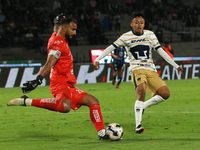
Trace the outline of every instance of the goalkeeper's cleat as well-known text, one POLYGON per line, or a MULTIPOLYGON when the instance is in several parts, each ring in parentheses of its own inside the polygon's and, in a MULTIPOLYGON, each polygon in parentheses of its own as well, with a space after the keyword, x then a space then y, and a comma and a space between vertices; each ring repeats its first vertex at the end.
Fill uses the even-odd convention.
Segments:
POLYGON ((19 98, 17 98, 11 99, 9 102, 8 100, 7 106, 26 106, 25 101, 27 97, 28 99, 28 96, 24 95, 19 98))
POLYGON ((24 100, 25 100, 30 97, 26 96, 28 95, 24 95, 19 98, 24 98, 24 100))
POLYGON ((143 133, 145 129, 143 129, 145 128, 140 125, 142 124, 138 125, 135 131, 136 135, 137 134, 143 133))
POLYGON ((107 130, 103 129, 99 131, 98 132, 98 140, 105 140, 109 139, 107 133, 106 135, 106 131, 107 130))
POLYGON ((108 135, 100 136, 98 134, 98 140, 108 140, 109 139, 108 135))

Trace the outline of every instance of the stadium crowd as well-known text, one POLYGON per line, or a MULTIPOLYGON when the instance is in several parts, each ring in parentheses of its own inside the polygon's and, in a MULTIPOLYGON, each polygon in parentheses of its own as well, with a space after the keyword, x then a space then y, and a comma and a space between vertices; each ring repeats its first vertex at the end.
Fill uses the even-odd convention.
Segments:
MULTIPOLYGON (((112 31, 121 31, 121 19, 125 13, 131 15, 131 13, 135 11, 139 11, 143 12, 146 17, 146 22, 157 24, 158 20, 165 19, 169 22, 172 20, 178 20, 184 23, 186 27, 200 27, 200 22, 198 18, 200 13, 199 4, 200 2, 194 3, 193 6, 186 5, 180 0, 175 0, 171 3, 166 0, 86 0, 53 0, 49 1, 31 0, 1 0, 0 5, 0 26, 2 26, 0 32, 0 47, 6 47, 23 46, 27 47, 27 49, 40 47, 44 42, 39 36, 41 34, 48 34, 52 32, 52 24, 54 17, 58 14, 62 12, 75 17, 78 19, 79 29, 78 27, 77 35, 87 35, 87 39, 90 44, 107 44, 107 39, 104 34, 105 32, 112 31), (28 40, 29 44, 26 44, 28 40)), ((79 43, 76 41, 72 44, 76 45, 79 43)))

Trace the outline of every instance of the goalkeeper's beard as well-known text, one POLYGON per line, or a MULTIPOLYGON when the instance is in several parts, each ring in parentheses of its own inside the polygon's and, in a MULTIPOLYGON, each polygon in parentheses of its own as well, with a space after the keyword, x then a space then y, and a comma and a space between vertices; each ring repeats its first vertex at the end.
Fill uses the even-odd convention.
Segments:
POLYGON ((65 33, 66 40, 68 41, 73 37, 69 37, 71 36, 67 33, 65 33))

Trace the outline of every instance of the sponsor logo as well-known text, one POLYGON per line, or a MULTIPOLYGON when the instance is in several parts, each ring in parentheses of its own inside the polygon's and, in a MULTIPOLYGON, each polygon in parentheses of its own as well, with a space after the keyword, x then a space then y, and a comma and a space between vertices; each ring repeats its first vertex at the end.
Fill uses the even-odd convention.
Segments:
POLYGON ((53 43, 55 44, 60 44, 60 41, 58 40, 53 43))
POLYGON ((101 122, 101 120, 99 115, 98 110, 93 110, 93 114, 96 121, 97 122, 101 122))
POLYGON ((47 98, 45 99, 41 99, 40 103, 49 103, 56 104, 56 99, 54 98, 47 98))
POLYGON ((137 40, 131 40, 131 43, 136 43, 149 41, 146 39, 139 39, 137 40))

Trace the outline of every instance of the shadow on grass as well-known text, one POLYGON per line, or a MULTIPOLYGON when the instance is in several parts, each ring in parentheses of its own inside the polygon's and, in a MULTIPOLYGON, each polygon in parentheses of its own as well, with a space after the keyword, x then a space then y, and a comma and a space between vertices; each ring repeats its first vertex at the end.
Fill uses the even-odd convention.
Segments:
POLYGON ((152 142, 152 143, 156 142, 156 143, 160 141, 161 142, 165 141, 164 142, 166 143, 171 142, 196 142, 194 141, 199 142, 200 140, 200 138, 184 138, 180 139, 170 138, 172 139, 168 138, 160 138, 144 139, 136 139, 132 138, 134 139, 123 139, 118 141, 104 140, 106 141, 101 140, 103 141, 90 142, 80 143, 83 144, 87 144, 91 143, 90 144, 106 142, 106 143, 117 144, 121 145, 129 143, 133 143, 133 142, 138 144, 139 142, 143 142, 144 145, 144 142, 152 142))
POLYGON ((51 142, 56 141, 58 141, 62 139, 75 138, 74 135, 69 134, 63 135, 65 134, 54 134, 41 132, 37 132, 33 131, 35 132, 23 132, 19 133, 18 138, 14 137, 15 138, 9 138, 1 139, 0 142, 20 142, 25 141, 23 142, 30 141, 53 141, 51 142))

